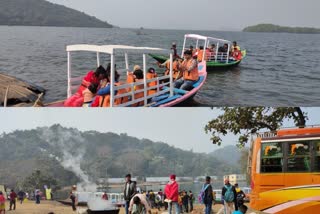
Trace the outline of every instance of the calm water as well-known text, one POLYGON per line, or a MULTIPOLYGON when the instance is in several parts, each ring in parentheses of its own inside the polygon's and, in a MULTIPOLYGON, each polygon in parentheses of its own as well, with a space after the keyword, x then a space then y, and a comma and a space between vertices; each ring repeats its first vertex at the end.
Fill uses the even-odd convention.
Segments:
MULTIPOLYGON (((230 40, 237 40, 241 47, 247 49, 248 55, 239 67, 226 71, 219 71, 208 74, 207 82, 195 98, 195 106, 251 106, 255 105, 274 106, 320 106, 320 67, 319 63, 320 43, 320 35, 284 34, 228 32, 158 30, 143 30, 144 35, 137 35, 136 31, 131 29, 100 29, 78 28, 30 27, 14 27, 0 26, 0 72, 6 73, 34 83, 48 90, 44 100, 48 102, 65 99, 67 89, 67 61, 65 49, 65 45, 82 43, 97 44, 118 44, 169 48, 174 40, 181 47, 184 33, 195 33, 224 38, 230 40)), ((82 74, 95 67, 95 56, 91 54, 76 54, 73 62, 75 73, 82 74)), ((142 64, 141 55, 138 62, 135 55, 132 62, 142 64)), ((154 61, 150 60, 148 66, 155 66, 154 61)), ((100 59, 107 61, 105 56, 100 59)), ((120 62, 116 63, 121 66, 120 62)))

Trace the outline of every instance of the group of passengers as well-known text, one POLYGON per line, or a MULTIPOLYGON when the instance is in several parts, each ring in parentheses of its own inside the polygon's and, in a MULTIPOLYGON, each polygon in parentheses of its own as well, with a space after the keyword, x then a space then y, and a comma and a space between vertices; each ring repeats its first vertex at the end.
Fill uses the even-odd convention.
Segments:
POLYGON ((209 61, 217 59, 222 61, 225 60, 228 55, 228 50, 229 52, 229 59, 237 61, 242 59, 242 55, 240 47, 237 43, 238 42, 234 41, 232 46, 229 49, 229 45, 226 43, 219 47, 218 48, 218 54, 216 51, 216 45, 212 44, 209 46, 204 50, 204 46, 199 46, 199 48, 197 49, 193 49, 195 48, 191 45, 189 49, 192 53, 193 58, 200 62, 203 60, 203 56, 204 56, 204 60, 209 61))
MULTIPOLYGON (((83 79, 79 88, 78 91, 64 102, 64 106, 73 107, 110 107, 111 75, 111 64, 109 63, 106 69, 102 66, 100 66, 94 71, 89 71, 83 79)), ((192 53, 189 49, 184 52, 184 61, 179 56, 175 56, 173 62, 173 75, 174 87, 179 89, 188 90, 192 89, 192 86, 199 78, 197 61, 192 58, 192 53)), ((134 92, 134 100, 140 99, 144 97, 144 73, 139 65, 135 65, 132 72, 128 70, 126 82, 128 84, 133 83, 137 83, 133 88, 134 92)), ((114 95, 122 95, 123 97, 114 99, 114 104, 118 105, 129 102, 132 97, 123 95, 128 93, 132 91, 132 87, 124 88, 123 89, 115 90, 114 95)), ((149 96, 157 92, 157 81, 156 80, 147 83, 148 90, 147 95, 149 96)), ((154 68, 150 67, 146 75, 147 80, 153 79, 158 76, 154 68)), ((119 81, 120 77, 115 65, 114 72, 115 70, 114 77, 115 86, 119 86, 125 83, 119 81)), ((170 71, 170 60, 168 60, 164 63, 158 65, 166 68, 165 75, 169 75, 170 71)), ((135 107, 145 105, 144 100, 131 105, 135 107)), ((151 102, 149 98, 147 102, 151 102)))

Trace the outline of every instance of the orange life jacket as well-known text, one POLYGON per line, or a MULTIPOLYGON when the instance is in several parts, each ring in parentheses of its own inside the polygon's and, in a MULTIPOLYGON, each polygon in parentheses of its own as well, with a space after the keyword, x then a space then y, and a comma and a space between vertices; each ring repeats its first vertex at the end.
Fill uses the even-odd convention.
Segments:
MULTIPOLYGON (((184 80, 186 80, 197 81, 199 78, 198 68, 197 66, 191 71, 187 71, 187 70, 183 72, 183 76, 184 80)), ((186 60, 184 60, 182 64, 183 67, 185 68, 189 68, 191 66, 194 59, 190 58, 192 59, 186 60)))
MULTIPOLYGON (((203 60, 203 56, 204 50, 199 50, 198 53, 197 58, 198 62, 201 62, 203 60)), ((205 56, 204 60, 208 61, 206 60, 208 60, 208 55, 210 55, 210 52, 207 48, 205 51, 205 56)))
POLYGON ((237 61, 242 59, 242 54, 240 50, 235 50, 232 55, 235 60, 237 61))
MULTIPOLYGON (((136 99, 134 100, 144 97, 144 93, 143 91, 141 92, 135 93, 134 98, 136 99)), ((140 84, 140 85, 135 86, 135 89, 136 91, 144 89, 144 84, 140 84)), ((144 101, 140 101, 140 102, 133 104, 132 106, 136 107, 137 106, 142 106, 144 105, 144 101)), ((143 79, 136 79, 135 82, 143 82, 143 79)))
MULTIPOLYGON (((149 79, 147 80, 152 79, 157 77, 157 74, 156 73, 152 73, 148 72, 146 78, 149 79)), ((154 81, 150 82, 146 85, 148 85, 148 87, 152 87, 157 85, 157 81, 154 81)), ((157 92, 157 89, 152 89, 148 90, 148 95, 151 95, 157 92)))
MULTIPOLYGON (((127 83, 131 83, 144 81, 142 80, 144 79, 139 80, 135 79, 133 73, 131 72, 127 74, 127 83)), ((143 92, 136 93, 134 96, 135 99, 138 99, 144 97, 144 92, 142 91, 143 92)), ((144 85, 143 84, 135 86, 135 90, 140 90, 144 88, 144 85)), ((131 106, 137 107, 135 106, 140 106, 144 105, 144 102, 142 101, 137 103, 136 103, 131 106)), ((132 91, 131 90, 131 87, 127 89, 128 92, 132 91)))
POLYGON ((203 58, 203 50, 199 50, 197 56, 198 63, 199 62, 201 62, 203 58))
MULTIPOLYGON (((99 107, 110 107, 110 94, 107 94, 107 95, 99 97, 99 107)), ((115 105, 119 105, 125 103, 129 101, 129 97, 128 96, 124 96, 126 97, 123 97, 115 99, 114 104, 115 105)), ((114 95, 118 95, 128 93, 128 90, 124 88, 122 89, 118 89, 116 94, 114 95)), ((122 84, 118 82, 119 83, 115 83, 115 86, 119 86, 122 84)))
MULTIPOLYGON (((178 79, 182 77, 182 72, 179 72, 178 66, 179 64, 179 62, 175 60, 174 62, 173 60, 173 78, 174 80, 178 79)), ((166 69, 165 74, 165 75, 169 75, 170 71, 170 62, 169 60, 166 64, 167 71, 166 69)))

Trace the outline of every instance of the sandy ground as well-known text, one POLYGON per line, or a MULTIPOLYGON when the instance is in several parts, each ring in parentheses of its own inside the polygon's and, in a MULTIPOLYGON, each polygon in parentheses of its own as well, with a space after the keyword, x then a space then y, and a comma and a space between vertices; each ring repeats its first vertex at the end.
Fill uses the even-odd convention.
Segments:
MULTIPOLYGON (((49 214, 47 213, 52 212, 55 214, 71 214, 82 213, 87 209, 82 207, 78 210, 82 212, 73 212, 71 206, 62 205, 61 203, 54 201, 43 201, 42 200, 40 204, 35 204, 35 202, 33 201, 27 201, 22 204, 18 203, 16 205, 16 210, 7 211, 9 210, 9 203, 6 204, 6 213, 9 214, 49 214)), ((194 210, 191 214, 202 214, 204 209, 204 205, 195 205, 194 210)), ((213 213, 222 214, 224 213, 220 211, 222 207, 222 205, 217 204, 213 206, 213 213)), ((158 214, 167 213, 167 211, 163 210, 159 211, 155 209, 152 212, 152 214, 158 214)), ((121 208, 119 214, 124 214, 125 212, 124 208, 121 208)), ((250 213, 252 212, 248 212, 246 213, 250 213)))

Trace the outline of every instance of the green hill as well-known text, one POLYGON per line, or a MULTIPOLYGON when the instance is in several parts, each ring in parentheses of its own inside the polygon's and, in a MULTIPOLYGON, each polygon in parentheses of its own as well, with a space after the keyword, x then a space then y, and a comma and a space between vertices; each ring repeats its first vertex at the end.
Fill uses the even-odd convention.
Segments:
POLYGON ((138 177, 167 176, 171 173, 175 173, 180 176, 216 175, 221 176, 226 174, 237 173, 240 171, 239 167, 230 165, 215 158, 210 155, 181 150, 160 142, 153 142, 147 139, 139 139, 122 134, 106 133, 101 133, 93 131, 82 132, 76 129, 66 128, 59 125, 55 125, 50 127, 41 127, 33 130, 17 131, 0 135, 0 184, 15 185, 17 181, 21 180, 28 176, 36 169, 44 170, 52 176, 59 179, 59 184, 62 186, 74 184, 79 178, 86 179, 87 174, 90 181, 95 181, 100 178, 111 177, 122 177, 129 172, 138 177))
POLYGON ((238 147, 236 146, 229 145, 222 148, 220 148, 209 154, 218 159, 220 161, 225 162, 231 165, 236 166, 240 166, 239 163, 240 165, 239 161, 241 156, 241 153, 238 147))
POLYGON ((50 26, 73 27, 88 27, 109 28, 113 26, 102 21, 93 16, 86 15, 85 13, 77 11, 73 9, 68 8, 64 6, 51 3, 44 0, 0 0, 0 25, 9 25, 32 26, 50 26))
POLYGON ((312 34, 318 34, 320 33, 320 29, 315 28, 299 27, 288 27, 270 24, 257 24, 259 25, 251 26, 247 27, 242 30, 245 32, 272 32, 291 33, 312 34))

